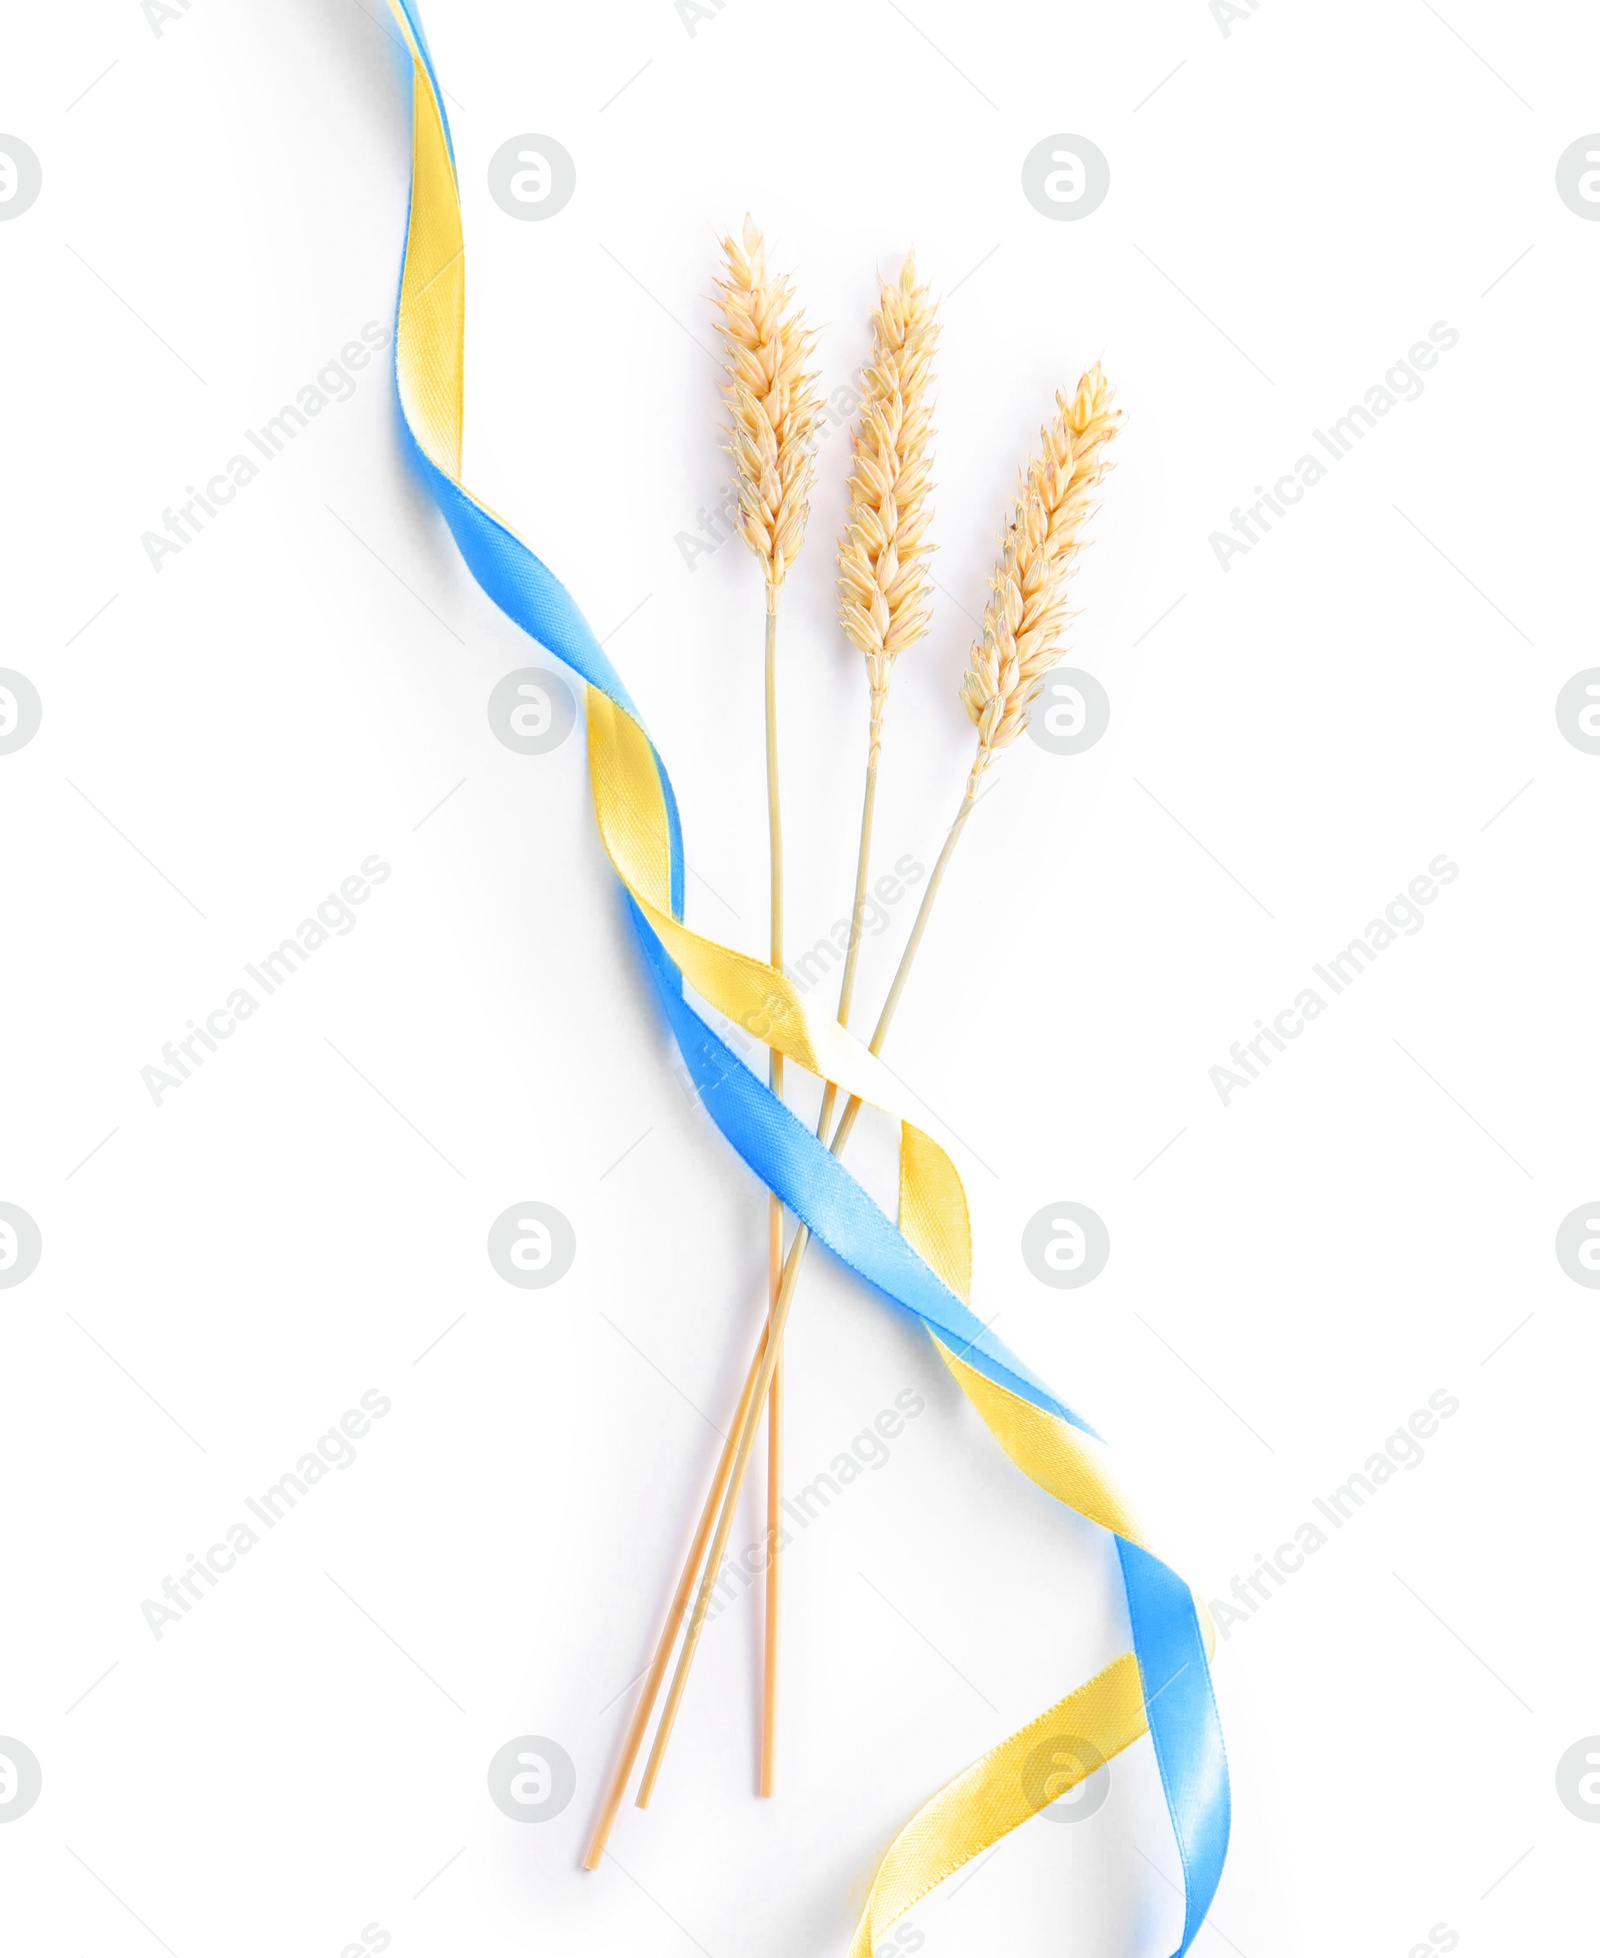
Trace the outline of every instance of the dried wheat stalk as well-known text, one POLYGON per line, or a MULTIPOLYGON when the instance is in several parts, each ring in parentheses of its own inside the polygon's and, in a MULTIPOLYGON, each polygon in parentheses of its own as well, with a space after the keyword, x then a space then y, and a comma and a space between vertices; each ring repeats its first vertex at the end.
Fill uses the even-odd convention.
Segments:
MULTIPOLYGON (((783 868, 777 734, 776 637, 778 593, 803 541, 814 471, 815 432, 821 408, 816 371, 806 366, 812 343, 788 279, 769 274, 762 234, 747 213, 742 246, 725 238, 726 276, 716 282, 729 378, 725 388, 739 500, 738 531, 764 566, 766 585, 765 670, 770 872, 770 959, 780 971, 783 963, 783 868)), ((774 1342, 764 1392, 768 1422, 768 1561, 765 1594, 765 1645, 759 1786, 764 1796, 773 1793, 780 1602, 781 1491, 784 1394, 780 1352, 774 1342)), ((783 1205, 775 1192, 769 1198, 769 1313, 776 1315, 783 1262, 783 1205)), ((646 1801, 678 1701, 670 1697, 639 1798, 646 1801)), ((775 1047, 769 1053, 769 1087, 783 1098, 783 1057, 775 1047)), ((761 1410, 759 1401, 749 1411, 752 1422, 761 1410)))
POLYGON ((1092 492, 1111 465, 1107 452, 1122 416, 1112 405, 1113 391, 1098 363, 1081 378, 1075 397, 1057 393, 1058 416, 1042 433, 1042 452, 1028 464, 994 575, 980 639, 973 648, 960 695, 980 737, 967 792, 970 798, 993 755, 1014 741, 1027 724, 1029 709, 1046 672, 1060 657, 1066 619, 1066 583, 1084 543, 1082 532, 1093 507, 1092 492))
POLYGON ((873 346, 859 428, 855 434, 844 534, 839 545, 840 621, 847 636, 866 656, 871 699, 869 767, 875 767, 881 747, 883 716, 894 659, 926 634, 930 623, 927 530, 930 522, 931 410, 928 397, 939 330, 934 301, 916 279, 914 257, 908 254, 896 285, 880 280, 879 304, 872 318, 873 346))
POLYGON ((722 316, 728 380, 725 386, 739 499, 738 531, 765 568, 769 610, 800 547, 809 511, 809 494, 814 475, 815 434, 821 406, 816 371, 806 366, 813 343, 787 277, 769 274, 761 231, 747 214, 741 243, 725 238, 726 276, 715 281, 716 301, 722 316))

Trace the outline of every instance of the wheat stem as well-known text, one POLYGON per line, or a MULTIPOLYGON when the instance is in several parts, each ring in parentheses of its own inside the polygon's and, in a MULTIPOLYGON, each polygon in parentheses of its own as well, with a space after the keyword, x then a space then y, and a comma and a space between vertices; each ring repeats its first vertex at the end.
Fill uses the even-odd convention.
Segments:
MULTIPOLYGON (((867 901, 878 776, 878 762, 875 750, 870 750, 865 782, 850 930, 841 980, 837 1019, 840 1025, 848 1027, 863 935, 863 919, 867 901)), ((816 1129, 819 1138, 826 1139, 838 1092, 837 1083, 827 1082, 825 1086, 816 1129)))
MULTIPOLYGON (((780 1536, 783 1447, 783 1373, 780 1353, 776 1357, 766 1402, 768 1423, 767 1560, 764 1606, 763 1688, 758 1775, 759 1792, 766 1797, 774 1792, 777 1684, 781 1601, 780 1563, 776 1548, 780 1536)), ((779 773, 776 667, 777 588, 769 584, 765 639, 765 706, 770 868, 770 961, 775 970, 783 969, 783 859, 779 773)), ((775 1192, 768 1193, 769 1332, 781 1282, 784 1206, 775 1192)), ((775 1046, 769 1049, 769 1085, 775 1097, 783 1099, 783 1056, 775 1046)))

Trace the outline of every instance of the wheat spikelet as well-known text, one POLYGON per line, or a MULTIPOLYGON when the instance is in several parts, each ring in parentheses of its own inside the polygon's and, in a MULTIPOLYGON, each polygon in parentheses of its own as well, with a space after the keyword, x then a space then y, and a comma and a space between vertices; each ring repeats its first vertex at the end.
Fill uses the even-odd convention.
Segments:
POLYGON ((894 659, 928 632, 930 584, 927 568, 932 425, 928 395, 939 328, 928 288, 917 283, 913 256, 908 254, 896 285, 880 279, 879 304, 872 317, 873 343, 860 424, 854 436, 845 528, 838 550, 841 627, 866 658, 871 696, 869 765, 875 764, 880 749, 883 713, 894 659))
POLYGON ((813 343, 786 277, 769 275, 762 234, 747 214, 742 246, 730 236, 723 241, 727 276, 716 281, 716 301, 723 320, 730 439, 739 495, 738 531, 764 566, 770 610, 803 538, 814 471, 814 435, 820 409, 816 372, 805 365, 813 343))
POLYGON ((981 638, 973 648, 960 692, 980 737, 968 794, 994 754, 1014 741, 1027 724, 1028 711, 1046 672, 1060 657, 1066 620, 1065 587, 1084 541, 1081 533, 1093 508, 1092 491, 1111 465, 1107 453, 1121 416, 1112 405, 1113 391, 1098 364, 1081 378, 1075 398, 1057 393, 1058 416, 1042 433, 1041 453, 1028 464, 994 575, 981 638))

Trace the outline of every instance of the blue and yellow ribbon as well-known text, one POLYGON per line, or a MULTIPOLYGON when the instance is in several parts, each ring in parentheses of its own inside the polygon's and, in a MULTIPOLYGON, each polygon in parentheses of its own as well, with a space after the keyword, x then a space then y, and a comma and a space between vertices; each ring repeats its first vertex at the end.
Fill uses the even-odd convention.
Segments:
POLYGON ((884 1300, 918 1319, 961 1389, 1018 1468, 1061 1502, 1111 1532, 1120 1557, 1133 1649, 956 1776, 909 1819, 881 1859, 851 1945, 851 1958, 869 1958, 878 1939, 919 1897, 1149 1731, 1184 1871, 1184 1927, 1175 1958, 1188 1952, 1214 1896, 1226 1854, 1230 1809, 1227 1771, 1208 1665, 1215 1635, 1187 1584, 1144 1545, 1113 1480, 1101 1439, 981 1323, 971 1308, 971 1237, 965 1193, 951 1159, 931 1137, 902 1121, 898 1229, 847 1171, 688 1004, 684 981, 718 1010, 812 1073, 891 1111, 893 1079, 862 1044, 832 1020, 814 1020, 785 972, 691 931, 682 923, 684 859, 678 812, 668 774, 625 687, 569 593, 523 541, 460 481, 463 419, 464 251, 458 187, 448 121, 414 0, 389 0, 411 54, 413 73, 412 189, 395 333, 395 366, 402 416, 418 468, 472 573, 491 601, 586 682, 590 772, 596 818, 666 1019, 709 1115, 757 1177, 884 1300))

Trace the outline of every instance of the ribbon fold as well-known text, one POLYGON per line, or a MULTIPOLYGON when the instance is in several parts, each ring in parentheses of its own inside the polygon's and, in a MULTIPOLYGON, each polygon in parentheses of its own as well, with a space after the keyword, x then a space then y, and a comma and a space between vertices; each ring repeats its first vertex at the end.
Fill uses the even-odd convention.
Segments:
POLYGON ((540 560, 461 480, 465 324, 463 231, 454 158, 441 92, 414 0, 389 0, 413 64, 412 188, 393 348, 402 419, 417 467, 474 578, 499 609, 586 682, 590 779, 597 821, 665 1018, 707 1112, 748 1167, 882 1298, 919 1321, 954 1380, 1015 1465, 1057 1500, 1110 1532, 1117 1546, 1134 1648, 949 1781, 906 1822, 881 1859, 851 1945, 851 1958, 870 1958, 876 1941, 920 1896, 1149 1731, 1184 1871, 1184 1924, 1174 1958, 1187 1954, 1214 1896, 1226 1854, 1230 1808, 1227 1770, 1208 1664, 1215 1634, 1187 1584, 1141 1542, 1098 1436, 983 1324, 971 1308, 971 1235, 965 1194, 953 1162, 934 1139, 902 1119, 898 1229, 850 1174, 687 1002, 683 984, 799 1065, 892 1114, 894 1077, 836 1021, 813 1019, 788 975, 683 925, 683 842, 671 780, 625 687, 570 594, 540 560))

